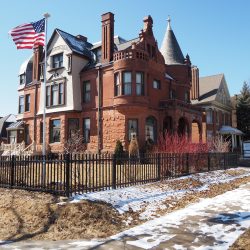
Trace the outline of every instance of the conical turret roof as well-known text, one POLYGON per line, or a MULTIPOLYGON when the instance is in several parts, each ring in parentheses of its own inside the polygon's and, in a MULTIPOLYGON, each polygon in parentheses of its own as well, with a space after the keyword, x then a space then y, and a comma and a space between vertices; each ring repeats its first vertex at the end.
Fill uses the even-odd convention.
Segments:
POLYGON ((170 18, 168 18, 168 24, 166 32, 163 40, 162 45, 160 50, 165 60, 165 63, 168 64, 184 64, 184 57, 180 47, 175 36, 170 24, 170 18))

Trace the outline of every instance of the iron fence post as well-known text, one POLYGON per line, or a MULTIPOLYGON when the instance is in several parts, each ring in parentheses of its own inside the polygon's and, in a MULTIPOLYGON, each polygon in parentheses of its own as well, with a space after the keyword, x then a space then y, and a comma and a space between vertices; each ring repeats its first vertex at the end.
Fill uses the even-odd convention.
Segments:
POLYGON ((226 166, 226 153, 225 152, 223 153, 224 159, 224 169, 225 171, 227 167, 226 166))
POLYGON ((112 188, 115 189, 116 189, 116 156, 117 155, 113 154, 112 167, 112 188))
POLYGON ((211 169, 211 164, 210 159, 211 161, 210 157, 210 153, 208 153, 208 171, 212 170, 211 169))
POLYGON ((13 154, 11 157, 11 171, 10 169, 11 173, 10 172, 11 176, 10 183, 11 189, 14 185, 14 181, 15 169, 15 157, 13 154))
POLYGON ((66 196, 69 197, 70 197, 70 156, 69 154, 65 154, 64 156, 65 164, 65 185, 66 183, 65 188, 66 189, 65 192, 66 196))
POLYGON ((158 177, 158 178, 156 179, 161 180, 161 153, 158 153, 157 156, 157 163, 158 177))
POLYGON ((189 153, 187 153, 186 156, 186 162, 187 174, 189 174, 190 173, 189 168, 189 153))

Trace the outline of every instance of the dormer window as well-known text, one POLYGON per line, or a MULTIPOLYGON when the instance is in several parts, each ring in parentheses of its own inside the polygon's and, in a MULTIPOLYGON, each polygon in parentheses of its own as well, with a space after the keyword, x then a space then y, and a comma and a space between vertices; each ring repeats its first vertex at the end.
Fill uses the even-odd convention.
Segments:
POLYGON ((59 54, 53 55, 52 58, 52 68, 59 68, 63 66, 63 53, 61 53, 59 54))
POLYGON ((25 84, 25 74, 21 74, 20 77, 20 85, 25 84))

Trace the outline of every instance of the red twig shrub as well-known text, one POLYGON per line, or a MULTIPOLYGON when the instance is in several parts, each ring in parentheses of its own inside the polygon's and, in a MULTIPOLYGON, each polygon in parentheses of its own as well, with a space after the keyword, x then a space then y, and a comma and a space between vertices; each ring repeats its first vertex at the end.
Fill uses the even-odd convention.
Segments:
POLYGON ((176 153, 180 154, 187 153, 206 153, 210 151, 210 147, 208 143, 201 143, 203 142, 197 143, 192 143, 189 139, 184 136, 180 136, 176 133, 177 134, 170 134, 166 133, 164 137, 162 134, 159 138, 157 145, 156 144, 154 150, 155 152, 176 153))

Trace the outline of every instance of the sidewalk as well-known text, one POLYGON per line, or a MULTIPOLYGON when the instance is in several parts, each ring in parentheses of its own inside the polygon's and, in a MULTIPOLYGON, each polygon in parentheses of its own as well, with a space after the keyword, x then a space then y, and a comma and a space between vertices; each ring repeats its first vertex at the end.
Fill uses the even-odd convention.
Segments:
POLYGON ((176 211, 120 233, 102 241, 87 241, 81 240, 77 241, 37 242, 23 242, 7 244, 0 243, 1 249, 85 249, 106 249, 110 250, 115 249, 178 249, 221 249, 219 250, 227 249, 250 225, 250 182, 235 190, 227 192, 221 195, 208 199, 204 199, 183 209, 176 211))

